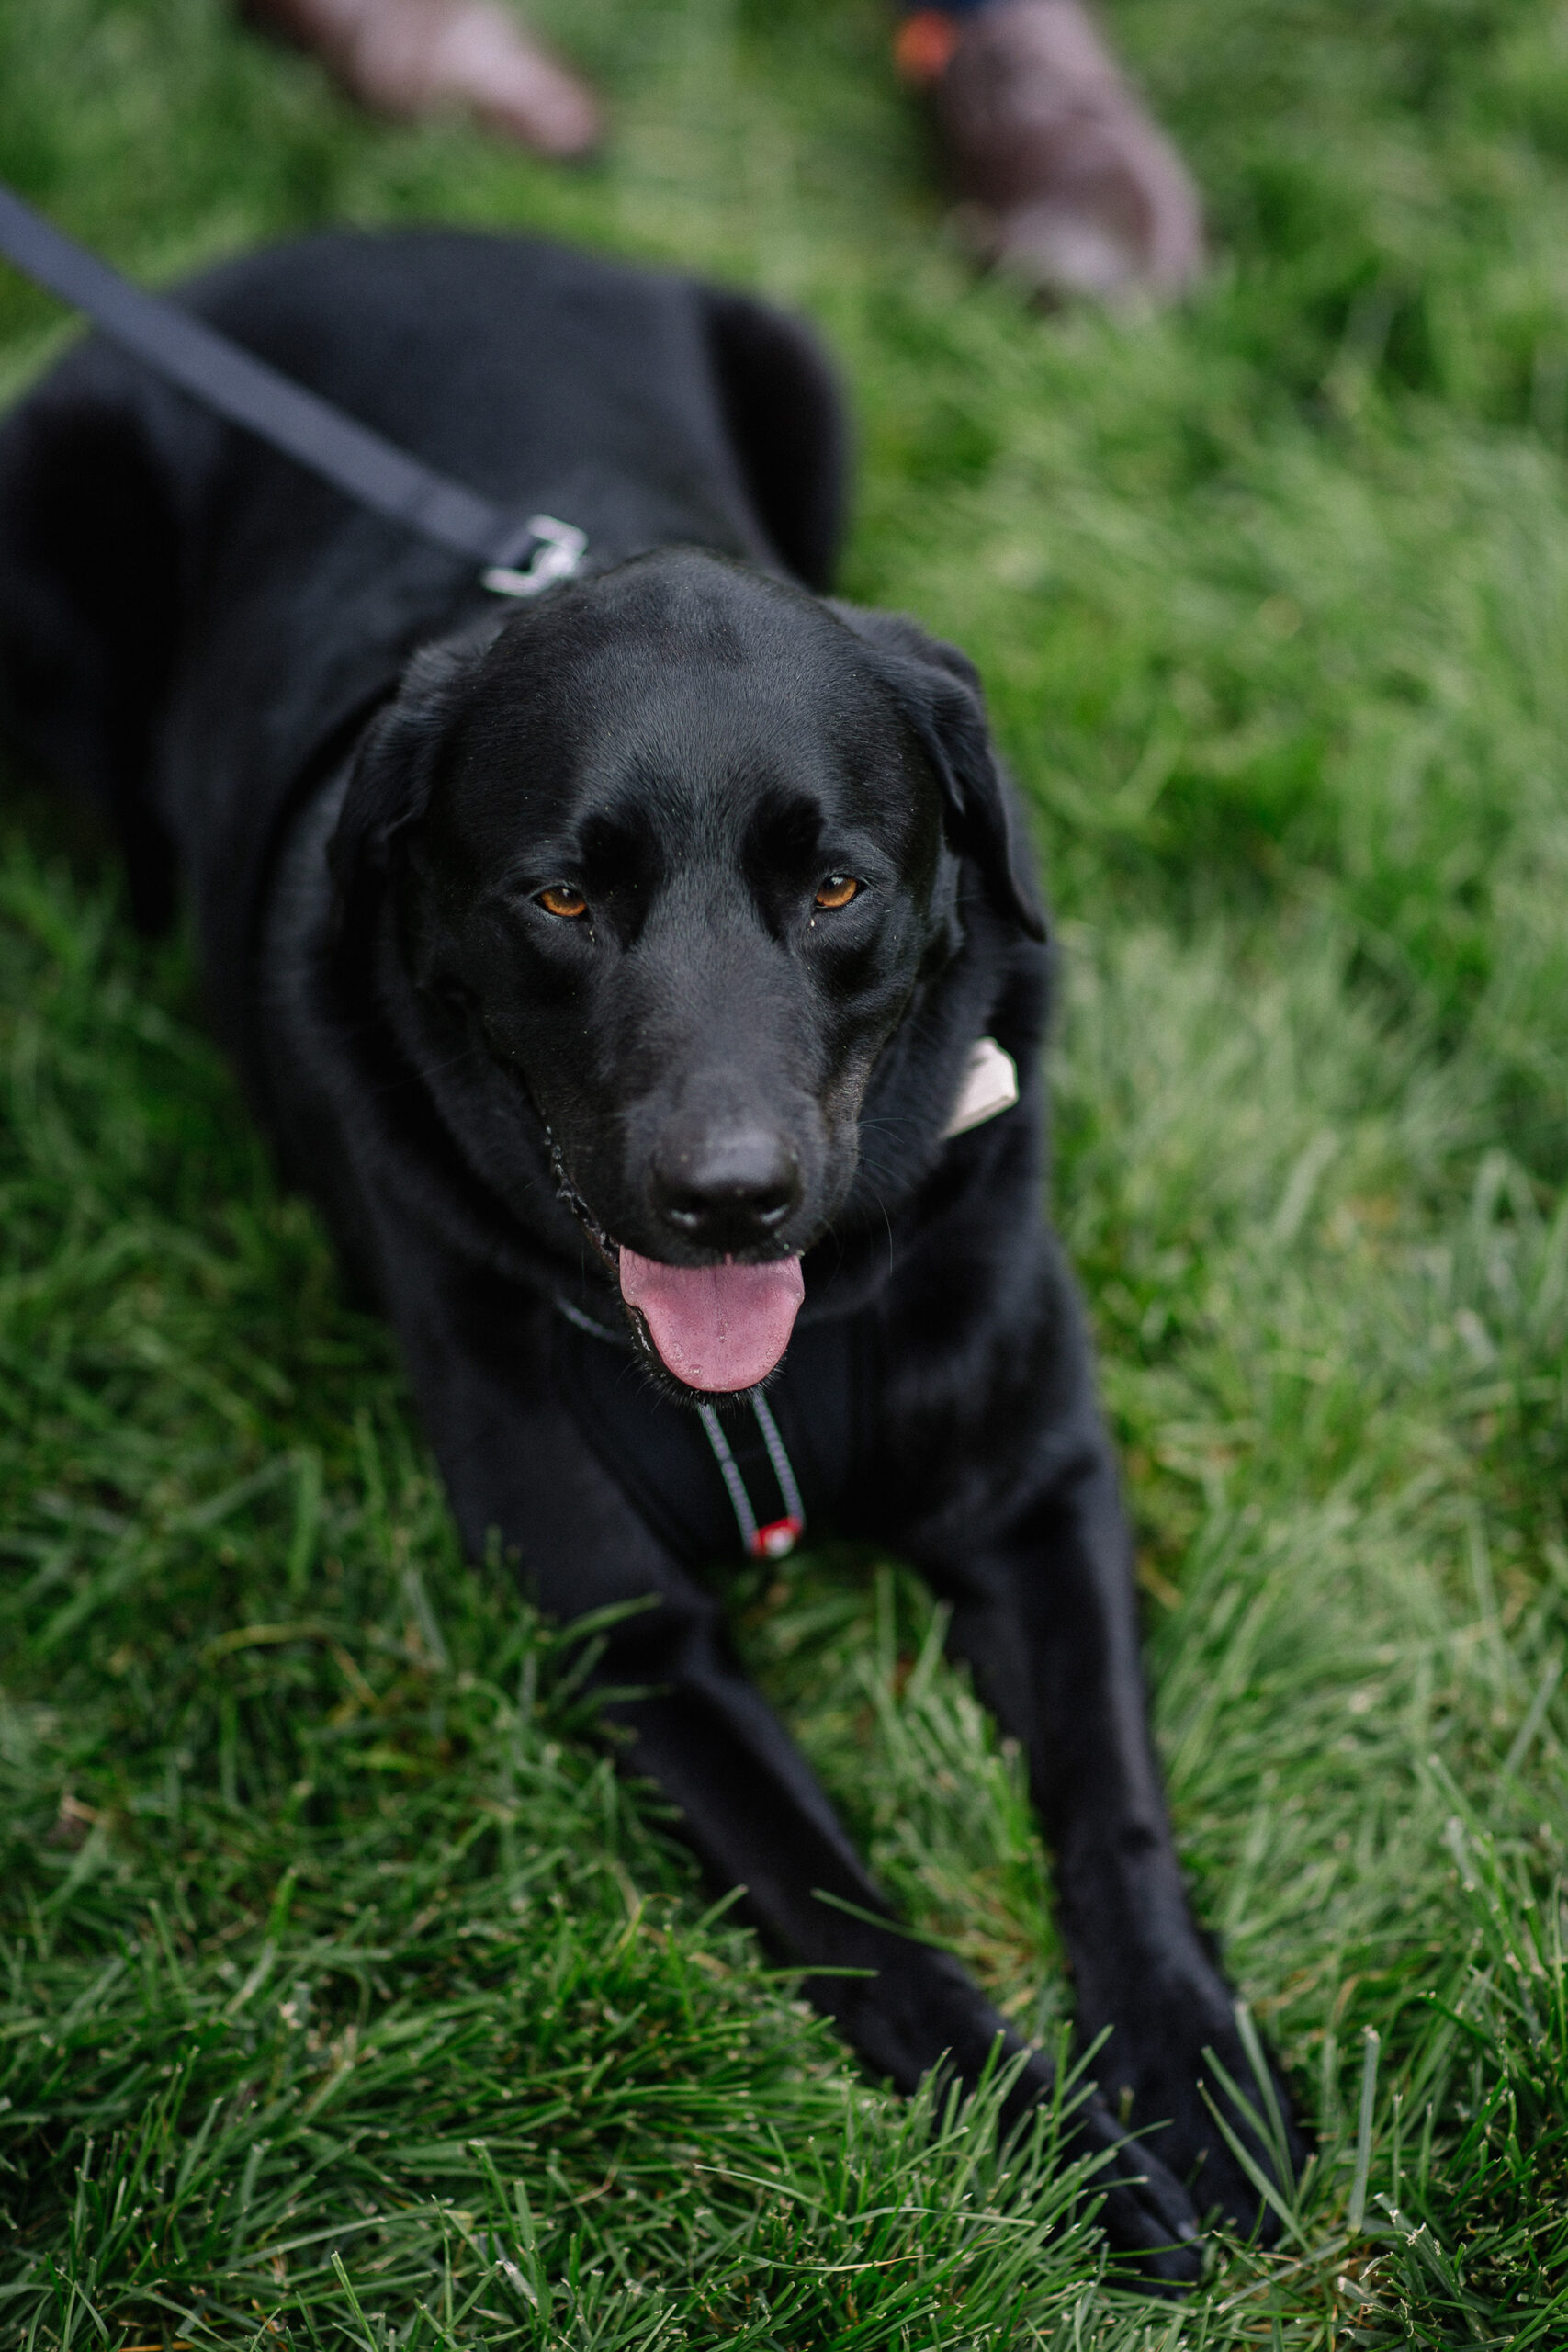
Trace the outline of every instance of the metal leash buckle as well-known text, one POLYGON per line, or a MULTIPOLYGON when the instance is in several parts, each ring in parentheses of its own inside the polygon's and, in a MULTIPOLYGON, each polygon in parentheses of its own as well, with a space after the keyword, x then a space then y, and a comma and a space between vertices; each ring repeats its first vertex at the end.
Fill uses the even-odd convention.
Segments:
POLYGON ((491 564, 481 575, 481 585, 490 592, 516 598, 531 598, 557 581, 571 578, 577 571, 588 546, 587 535, 578 527, 544 514, 529 517, 525 527, 527 536, 519 550, 527 559, 519 568, 507 564, 491 564))

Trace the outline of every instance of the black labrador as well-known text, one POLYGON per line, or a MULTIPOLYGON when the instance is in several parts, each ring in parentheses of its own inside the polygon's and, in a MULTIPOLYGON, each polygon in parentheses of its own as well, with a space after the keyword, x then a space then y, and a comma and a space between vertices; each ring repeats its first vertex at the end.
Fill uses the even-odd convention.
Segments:
MULTIPOLYGON (((186 291, 191 309, 407 447, 515 509, 564 515, 589 534, 584 576, 515 605, 95 340, 72 353, 0 432, 0 687, 11 735, 111 811, 142 922, 167 919, 177 873, 193 898, 211 1005, 288 1172, 319 1201, 347 1263, 389 1316, 466 1542, 498 1532, 545 1609, 561 1618, 655 1596, 617 1625, 602 1665, 629 1768, 662 1785, 704 1866, 781 1955, 825 1973, 807 1985, 872 2069, 907 2091, 944 2057, 964 2081, 1018 2039, 953 1959, 901 1933, 799 1754, 736 1662, 702 1570, 729 1552, 777 1553, 810 1523, 893 1546, 952 1604, 952 1646, 1026 1756, 1055 1861, 1082 2034, 1111 2029, 1077 2145, 1104 2152, 1108 2233, 1168 2284, 1194 2277, 1201 2211, 1252 2224, 1259 2199, 1203 2101, 1206 2047, 1257 2097, 1225 1984, 1188 1908, 1146 1727, 1127 1533, 1073 1284, 1043 1217, 1047 949, 1024 838, 967 661, 906 621, 827 601, 844 479, 841 414, 821 357, 798 327, 741 297, 520 241, 434 232, 320 238, 226 266, 186 291)), ((1021 2075, 1015 2113, 1050 2084, 1038 2053, 1021 2075)))

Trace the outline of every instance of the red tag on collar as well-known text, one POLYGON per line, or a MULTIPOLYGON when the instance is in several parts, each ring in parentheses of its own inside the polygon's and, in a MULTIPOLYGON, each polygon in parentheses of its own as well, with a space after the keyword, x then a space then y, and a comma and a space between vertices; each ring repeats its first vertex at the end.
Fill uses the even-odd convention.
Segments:
POLYGON ((791 1554, 804 1531, 804 1521, 790 1514, 759 1527, 750 1538, 750 1550, 755 1558, 767 1560, 782 1559, 791 1554))

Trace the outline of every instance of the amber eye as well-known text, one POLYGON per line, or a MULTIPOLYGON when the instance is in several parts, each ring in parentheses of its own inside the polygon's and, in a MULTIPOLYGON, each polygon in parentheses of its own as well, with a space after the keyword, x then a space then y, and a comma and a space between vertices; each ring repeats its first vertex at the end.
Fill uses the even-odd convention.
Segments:
POLYGON ((846 907, 859 893, 863 886, 854 876, 840 874, 829 875, 816 892, 815 903, 818 908, 834 910, 846 907))
POLYGON ((562 884, 548 887, 537 893, 537 902, 552 916, 567 920, 577 920, 587 912, 587 902, 583 894, 570 886, 562 884))

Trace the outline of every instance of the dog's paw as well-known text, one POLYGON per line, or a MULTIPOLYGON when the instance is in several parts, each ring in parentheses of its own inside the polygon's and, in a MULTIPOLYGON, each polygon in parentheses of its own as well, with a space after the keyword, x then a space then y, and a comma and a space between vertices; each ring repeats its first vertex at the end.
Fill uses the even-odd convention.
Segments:
POLYGON ((1093 2163, 1089 2183, 1089 2193, 1104 2197, 1098 2219, 1114 2253, 1128 2258, 1125 2275, 1156 2293, 1177 2296, 1197 2283, 1202 2268, 1202 2252, 1194 2202, 1179 2179, 1144 2143, 1128 2139, 1126 2129, 1096 2101, 1089 2101, 1075 2114, 1066 2144, 1068 2155, 1093 2163))
POLYGON ((1308 2148, 1276 2061, 1249 2023, 1244 2031, 1230 1991, 1217 1978, 1197 1994, 1190 1984, 1180 1987, 1156 2016, 1147 1999, 1140 2003, 1134 2024, 1119 2023, 1095 2063, 1102 2099, 1147 2138, 1142 2142, 1184 2183, 1200 2215, 1217 2214, 1226 2225, 1268 2245, 1277 2239, 1280 2226, 1277 2210, 1259 2188, 1259 2176, 1287 2203, 1307 2159, 1308 2148))
MULTIPOLYGON (((1197 2076, 1202 2109, 1201 2141, 1191 2169, 1182 2168, 1201 2211, 1213 2212, 1246 2235, 1256 2230, 1261 2243, 1272 2245, 1281 2229, 1278 2209, 1259 2189, 1258 2175, 1287 2205, 1308 2161, 1310 2143, 1292 2112, 1292 2098, 1274 2055, 1234 2003, 1222 2026, 1204 2039, 1197 2076), (1246 2165, 1237 2153, 1237 2144, 1251 2163, 1246 2165)), ((1200 2131, 1194 2115, 1191 2126, 1195 2141, 1200 2131)))

